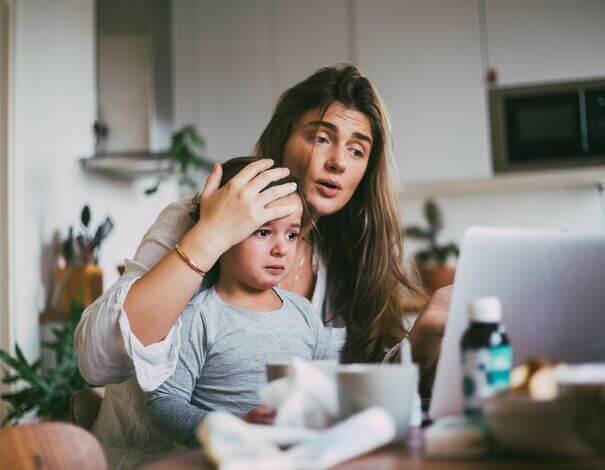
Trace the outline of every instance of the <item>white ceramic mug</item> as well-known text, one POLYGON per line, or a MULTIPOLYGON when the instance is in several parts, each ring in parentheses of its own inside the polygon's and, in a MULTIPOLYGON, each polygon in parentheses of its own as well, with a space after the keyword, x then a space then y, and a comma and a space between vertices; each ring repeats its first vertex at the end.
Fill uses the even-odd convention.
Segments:
POLYGON ((414 399, 418 386, 418 367, 413 364, 352 364, 339 366, 337 372, 337 381, 339 408, 339 418, 343 419, 371 407, 381 407, 391 414, 395 421, 397 428, 396 440, 404 439, 409 427, 414 399))
MULTIPOLYGON (((267 381, 270 382, 277 379, 285 377, 288 375, 291 361, 275 361, 266 363, 266 371, 267 381)), ((312 360, 307 362, 319 369, 330 378, 336 381, 336 373, 339 361, 330 359, 328 360, 312 360)))

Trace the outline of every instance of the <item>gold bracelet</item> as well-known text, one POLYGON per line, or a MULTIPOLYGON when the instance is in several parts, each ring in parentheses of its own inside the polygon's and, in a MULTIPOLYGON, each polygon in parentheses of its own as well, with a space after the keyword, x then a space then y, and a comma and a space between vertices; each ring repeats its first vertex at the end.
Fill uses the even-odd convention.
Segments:
POLYGON ((175 243, 175 249, 179 256, 187 263, 189 267, 202 277, 206 276, 206 272, 199 268, 195 263, 183 250, 179 243, 175 243))

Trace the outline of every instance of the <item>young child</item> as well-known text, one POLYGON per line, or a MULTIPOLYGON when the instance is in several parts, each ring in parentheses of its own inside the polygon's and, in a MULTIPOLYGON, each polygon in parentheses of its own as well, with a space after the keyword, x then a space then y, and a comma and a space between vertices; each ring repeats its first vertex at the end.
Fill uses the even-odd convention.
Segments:
MULTIPOLYGON (((176 442, 187 444, 194 442, 194 433, 197 426, 210 411, 220 410, 243 416, 259 405, 258 388, 266 382, 265 367, 267 362, 297 357, 309 359, 337 358, 338 352, 329 350, 328 331, 324 328, 320 316, 306 299, 277 286, 290 270, 297 251, 297 242, 302 228, 308 219, 301 187, 288 198, 298 199, 300 209, 290 216, 267 223, 246 239, 223 254, 207 278, 215 283, 192 299, 181 317, 179 360, 174 374, 155 391, 147 394, 146 412, 155 426, 176 442)), ((244 166, 257 158, 244 157, 231 160, 223 164, 223 185, 244 166)), ((293 179, 287 178, 274 184, 282 184, 293 179)))

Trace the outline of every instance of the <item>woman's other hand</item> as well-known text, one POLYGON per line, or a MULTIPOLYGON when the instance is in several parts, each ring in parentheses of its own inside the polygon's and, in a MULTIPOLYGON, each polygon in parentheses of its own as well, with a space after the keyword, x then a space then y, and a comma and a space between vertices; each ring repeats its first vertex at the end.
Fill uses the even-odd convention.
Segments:
MULTIPOLYGON (((297 202, 293 200, 287 204, 276 205, 271 203, 296 191, 296 183, 288 183, 272 187, 263 191, 266 186, 289 175, 288 168, 271 168, 275 162, 270 159, 262 159, 248 165, 221 188, 220 184, 222 175, 221 165, 216 164, 200 195, 201 212, 199 221, 183 239, 182 245, 189 244, 187 252, 192 254, 194 259, 205 259, 215 262, 222 253, 243 240, 266 222, 290 215, 297 210, 297 202), (199 244, 194 240, 204 240, 205 249, 213 253, 204 253, 198 257, 194 255, 199 244)), ((201 269, 208 268, 212 266, 205 266, 201 269)))
POLYGON ((430 396, 433 381, 446 324, 449 311, 451 297, 453 286, 449 285, 434 292, 416 321, 410 333, 409 337, 412 347, 412 354, 414 362, 418 364, 421 376, 420 383, 420 391, 422 396, 430 396))
POLYGON ((245 415, 242 419, 248 423, 257 424, 264 424, 269 425, 273 424, 276 413, 276 409, 266 406, 262 405, 253 409, 245 415))

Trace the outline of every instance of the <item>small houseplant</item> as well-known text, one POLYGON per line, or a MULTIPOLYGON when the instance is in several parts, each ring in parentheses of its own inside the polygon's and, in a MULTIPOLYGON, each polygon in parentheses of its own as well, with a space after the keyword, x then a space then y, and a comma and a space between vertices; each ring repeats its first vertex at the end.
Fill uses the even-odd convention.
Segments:
POLYGON ((73 302, 85 307, 91 303, 103 292, 103 273, 98 265, 99 251, 104 241, 114 229, 113 221, 107 216, 94 232, 90 231, 91 211, 89 206, 85 205, 82 209, 80 216, 80 225, 75 236, 73 227, 69 228, 68 235, 61 245, 63 262, 57 268, 55 274, 55 296, 52 307, 61 312, 67 312, 73 302))
POLYGON ((82 377, 79 371, 73 341, 74 332, 84 308, 74 303, 71 307, 68 320, 65 324, 51 330, 54 337, 51 341, 43 343, 42 347, 51 351, 54 356, 53 366, 42 368, 40 359, 30 363, 24 356, 19 346, 15 344, 15 356, 0 349, 0 362, 4 373, 2 383, 15 386, 14 391, 2 394, 1 398, 9 404, 9 410, 1 425, 17 421, 27 413, 33 412, 40 418, 44 419, 66 421, 69 417, 69 402, 72 395, 76 392, 89 386, 82 377))
MULTIPOLYGON (((195 180, 191 175, 191 171, 203 169, 211 171, 213 164, 206 155, 206 141, 197 131, 193 125, 188 125, 173 133, 171 140, 171 145, 168 154, 172 161, 172 168, 178 172, 179 176, 179 185, 188 187, 194 191, 199 188, 200 182, 195 180)), ((161 183, 161 177, 157 178, 155 185, 145 190, 145 194, 149 195, 155 193, 158 189, 161 183)))
POLYGON ((414 226, 406 227, 403 232, 411 238, 421 240, 428 244, 426 248, 418 251, 415 256, 415 260, 423 282, 425 286, 429 291, 433 291, 439 288, 453 283, 455 273, 455 269, 449 262, 459 256, 459 249, 456 243, 452 242, 443 245, 438 243, 438 235, 442 231, 444 223, 442 213, 435 201, 428 199, 424 204, 424 215, 427 223, 427 227, 414 226))

